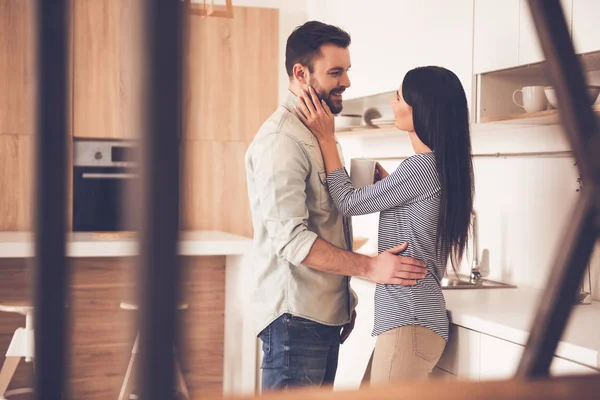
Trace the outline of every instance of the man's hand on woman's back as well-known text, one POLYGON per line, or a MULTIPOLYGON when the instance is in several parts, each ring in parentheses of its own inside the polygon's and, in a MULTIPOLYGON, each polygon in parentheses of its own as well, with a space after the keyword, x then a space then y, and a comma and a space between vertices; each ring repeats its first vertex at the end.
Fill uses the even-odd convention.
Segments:
POLYGON ((386 284, 396 284, 410 286, 417 284, 418 280, 424 278, 427 272, 425 264, 420 261, 410 257, 399 256, 398 254, 405 250, 409 244, 405 243, 388 250, 371 259, 370 267, 366 274, 367 278, 377 283, 386 284))

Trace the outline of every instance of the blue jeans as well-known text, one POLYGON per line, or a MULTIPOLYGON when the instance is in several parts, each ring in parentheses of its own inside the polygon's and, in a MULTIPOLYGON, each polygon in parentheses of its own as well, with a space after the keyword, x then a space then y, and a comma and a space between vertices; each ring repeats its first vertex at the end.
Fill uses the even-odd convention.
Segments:
POLYGON ((288 314, 284 314, 272 323, 260 333, 259 337, 262 341, 263 356, 262 367, 262 391, 312 385, 326 385, 333 384, 337 368, 340 342, 340 333, 341 327, 325 325, 288 314))

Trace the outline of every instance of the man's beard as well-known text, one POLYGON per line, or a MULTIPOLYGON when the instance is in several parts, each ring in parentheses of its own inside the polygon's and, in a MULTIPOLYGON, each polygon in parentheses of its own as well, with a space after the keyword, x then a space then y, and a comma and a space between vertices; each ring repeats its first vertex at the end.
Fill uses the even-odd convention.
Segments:
POLYGON ((316 80, 312 76, 309 82, 309 84, 315 91, 320 99, 324 100, 327 105, 330 109, 332 114, 337 115, 342 111, 343 107, 342 100, 331 99, 331 93, 337 91, 342 93, 345 89, 344 87, 340 87, 333 89, 327 94, 325 92, 320 86, 316 80))

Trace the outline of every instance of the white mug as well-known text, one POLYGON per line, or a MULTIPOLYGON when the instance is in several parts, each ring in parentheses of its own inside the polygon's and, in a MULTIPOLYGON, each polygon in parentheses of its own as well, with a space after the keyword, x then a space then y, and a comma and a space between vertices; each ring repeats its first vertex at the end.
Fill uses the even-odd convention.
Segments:
POLYGON ((376 160, 366 159, 361 159, 353 158, 351 161, 350 176, 352 183, 355 188, 361 188, 370 185, 374 183, 376 164, 376 160))
POLYGON ((544 86, 528 86, 523 88, 520 90, 516 90, 513 94, 513 102, 518 106, 524 109, 529 113, 547 110, 547 99, 544 90, 544 86), (515 95, 520 92, 522 94, 523 100, 523 104, 519 104, 516 100, 515 95))

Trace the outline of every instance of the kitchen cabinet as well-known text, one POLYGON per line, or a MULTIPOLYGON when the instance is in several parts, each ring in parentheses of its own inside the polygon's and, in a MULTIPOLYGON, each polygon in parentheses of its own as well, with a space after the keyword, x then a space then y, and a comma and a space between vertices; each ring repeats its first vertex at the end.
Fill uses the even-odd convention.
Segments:
POLYGON ((219 230, 250 237, 253 231, 247 191, 244 156, 249 144, 262 124, 277 107, 278 95, 276 70, 282 66, 278 66, 279 24, 279 9, 248 7, 234 7, 234 19, 204 18, 195 15, 190 18, 188 51, 186 55, 187 78, 183 102, 183 129, 182 152, 184 167, 182 181, 182 229, 193 230, 219 230))
POLYGON ((600 51, 600 24, 598 20, 600 13, 600 2, 596 0, 573 0, 572 16, 573 30, 573 39, 575 47, 577 53, 586 53, 596 51, 600 51))
POLYGON ((141 123, 140 112, 141 100, 142 44, 140 28, 140 19, 142 14, 138 8, 142 2, 123 0, 78 0, 72 2, 73 59, 73 133, 74 137, 97 138, 134 138, 139 136, 141 123))
POLYGON ((519 38, 520 0, 474 0, 474 26, 473 69, 476 74, 513 67, 519 65, 519 38))
MULTIPOLYGON (((508 379, 514 377, 525 347, 521 345, 484 334, 481 334, 480 380, 487 380, 508 379)), ((555 376, 569 374, 591 374, 598 373, 596 370, 558 357, 554 357, 550 369, 550 375, 555 376)))
POLYGON ((513 377, 517 368, 523 351, 523 347, 519 345, 487 335, 481 334, 480 380, 507 379, 513 377))
MULTIPOLYGON (((475 0, 474 19, 474 73, 479 74, 543 61, 545 58, 543 54, 527 0, 475 0)), ((593 0, 561 0, 566 22, 574 43, 576 52, 583 53, 600 50, 600 27, 597 22, 597 17, 600 13, 600 2, 593 0)))
POLYGON ((460 378, 464 378, 470 380, 479 380, 480 361, 480 333, 450 323, 449 340, 442 356, 438 362, 437 367, 460 378))
POLYGON ((557 357, 554 357, 550 369, 551 375, 557 376, 560 375, 566 375, 589 374, 595 374, 600 373, 593 369, 574 362, 557 357))
POLYGON ((350 49, 352 64, 350 75, 352 87, 346 91, 345 98, 349 99, 397 90, 406 72, 414 67, 426 65, 441 65, 455 72, 461 80, 469 99, 472 87, 473 0, 457 0, 450 2, 442 0, 424 0, 417 2, 410 0, 373 0, 367 3, 361 0, 325 0, 316 4, 309 2, 309 18, 316 17, 325 22, 337 25, 349 32, 352 38, 350 49), (376 24, 367 22, 376 20, 376 24))
POLYGON ((0 231, 11 230, 31 230, 32 210, 33 141, 35 126, 35 49, 34 0, 0 0, 0 211, 0 231))
POLYGON ((24 231, 31 230, 33 207, 32 203, 33 179, 33 139, 33 135, 0 135, 0 231, 24 231))
MULTIPOLYGON (((445 379, 491 380, 508 379, 514 377, 524 350, 524 346, 502 339, 451 324, 450 329, 450 339, 442 356, 433 372, 433 376, 445 379)), ((552 376, 572 374, 590 374, 599 373, 595 369, 567 360, 554 356, 550 371, 552 376)))
POLYGON ((34 0, 0 0, 0 134, 33 134, 35 117, 35 53, 34 0))
POLYGON ((278 64, 278 49, 279 13, 277 9, 250 7, 235 7, 233 19, 191 17, 189 24, 189 44, 186 56, 186 65, 188 72, 184 102, 184 138, 197 140, 221 142, 250 142, 262 124, 278 106, 278 82, 275 71, 284 66, 278 64))
MULTIPOLYGON (((529 5, 527 0, 520 0, 519 36, 518 59, 518 64, 523 65, 543 61, 545 58, 540 43, 539 39, 531 13, 529 5)), ((572 22, 573 0, 561 0, 561 3, 569 31, 571 33, 572 22)))
MULTIPOLYGON (((69 353, 66 361, 69 368, 69 376, 66 382, 69 398, 91 400, 117 399, 125 376, 136 334, 136 311, 120 309, 120 302, 135 299, 137 270, 134 257, 110 257, 88 258, 70 257, 69 312, 69 353)), ((178 294, 181 302, 188 304, 189 308, 177 314, 181 334, 177 353, 191 399, 202 399, 221 392, 224 382, 226 317, 225 282, 229 261, 222 255, 210 256, 187 256, 181 258, 181 285, 178 294)), ((0 288, 3 302, 21 302, 27 299, 33 285, 31 265, 29 258, 0 259, 0 288)), ((24 316, 2 312, 0 316, 0 349, 7 349, 15 329, 24 324, 24 316)), ((32 386, 32 364, 26 364, 22 362, 16 373, 13 388, 32 386)), ((88 239, 88 250, 96 248, 88 239)), ((240 354, 236 354, 237 358, 235 366, 239 365, 240 354)), ((30 397, 15 396, 16 400, 30 397)), ((237 306, 237 298, 232 304, 237 306)))

